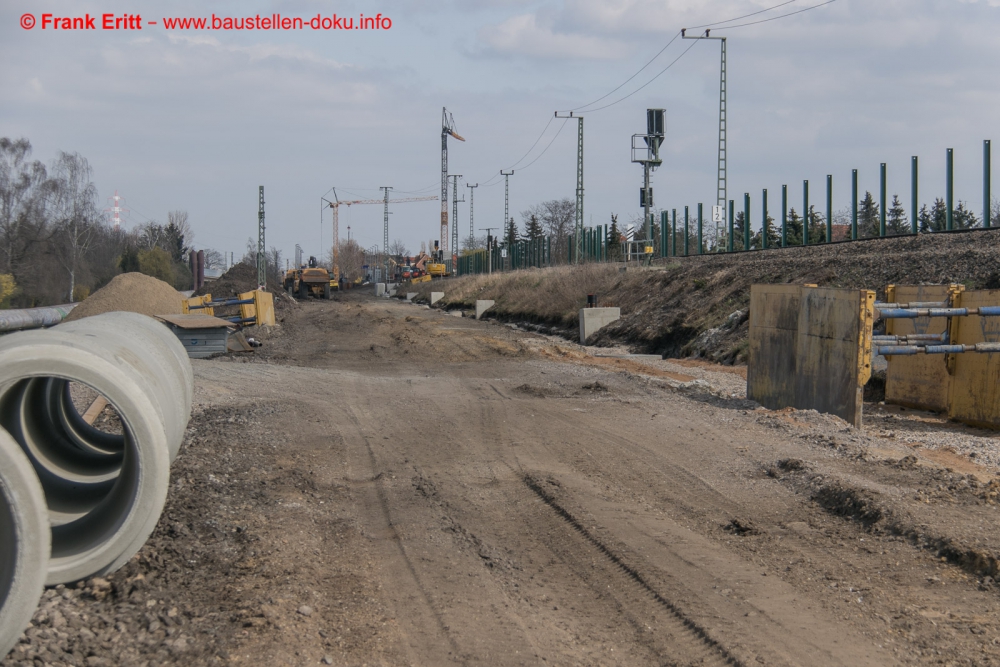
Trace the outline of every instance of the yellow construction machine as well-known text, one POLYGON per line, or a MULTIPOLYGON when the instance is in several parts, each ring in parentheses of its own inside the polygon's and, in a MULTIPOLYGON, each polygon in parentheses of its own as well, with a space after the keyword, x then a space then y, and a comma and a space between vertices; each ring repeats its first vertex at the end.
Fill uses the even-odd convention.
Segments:
POLYGON ((315 257, 310 256, 307 264, 300 268, 290 269, 286 272, 283 282, 284 289, 290 294, 296 296, 300 299, 305 299, 311 294, 319 298, 330 299, 332 291, 339 288, 339 277, 335 272, 331 272, 327 269, 319 266, 315 257))

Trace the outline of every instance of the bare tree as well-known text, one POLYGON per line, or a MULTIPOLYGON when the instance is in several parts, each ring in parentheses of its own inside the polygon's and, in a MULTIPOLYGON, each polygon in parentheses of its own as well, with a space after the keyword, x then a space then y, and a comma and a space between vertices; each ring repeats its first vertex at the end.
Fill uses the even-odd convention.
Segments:
POLYGON ((168 212, 167 221, 168 219, 168 227, 173 226, 176 230, 176 234, 182 238, 187 245, 190 245, 194 238, 194 233, 189 222, 189 217, 187 211, 178 210, 168 212))
POLYGON ((45 209, 48 184, 45 166, 40 161, 30 161, 31 145, 27 139, 12 140, 0 137, 0 273, 12 273, 20 284, 22 266, 30 248, 40 241, 45 225, 45 209))
POLYGON ((558 260, 565 261, 566 257, 567 239, 574 233, 575 213, 575 202, 567 197, 559 200, 550 200, 533 206, 521 214, 523 219, 528 220, 534 215, 548 234, 553 237, 552 243, 553 255, 558 260))
POLYGON ((143 249, 148 250, 158 247, 162 247, 167 235, 165 227, 154 220, 151 220, 139 226, 136 231, 136 238, 138 246, 143 249))
POLYGON ((401 257, 409 255, 409 250, 403 241, 399 239, 396 239, 389 244, 387 251, 390 256, 401 257))
POLYGON ((92 171, 87 160, 78 154, 61 152, 53 167, 53 215, 57 242, 53 245, 55 253, 69 274, 69 300, 73 302, 77 274, 81 261, 88 251, 99 221, 96 205, 96 186, 91 182, 92 171))
MULTIPOLYGON (((338 268, 340 272, 344 277, 346 281, 351 281, 363 275, 364 255, 364 249, 360 247, 356 240, 352 239, 349 241, 341 241, 338 246, 338 268)), ((330 266, 333 267, 332 255, 331 251, 331 257, 328 258, 330 266)))
POLYGON ((215 249, 204 249, 205 267, 211 269, 222 270, 227 268, 227 263, 225 254, 215 249))

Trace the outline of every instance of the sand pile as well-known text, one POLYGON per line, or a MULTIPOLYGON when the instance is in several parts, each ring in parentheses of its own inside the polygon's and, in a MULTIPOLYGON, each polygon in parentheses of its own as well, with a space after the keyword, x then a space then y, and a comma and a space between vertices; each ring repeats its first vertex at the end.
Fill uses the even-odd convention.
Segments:
POLYGON ((126 311, 135 312, 151 316, 181 313, 183 296, 168 284, 158 279, 140 273, 132 272, 118 275, 105 286, 97 291, 73 309, 66 319, 68 321, 112 311, 126 311))

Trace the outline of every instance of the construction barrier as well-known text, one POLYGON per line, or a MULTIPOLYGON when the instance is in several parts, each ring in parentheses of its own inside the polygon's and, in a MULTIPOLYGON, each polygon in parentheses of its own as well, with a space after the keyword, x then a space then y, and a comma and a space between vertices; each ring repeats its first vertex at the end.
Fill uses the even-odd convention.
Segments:
POLYGON ((751 292, 747 397, 770 409, 813 409, 838 416, 856 427, 861 427, 864 386, 871 374, 871 340, 874 315, 875 292, 867 290, 837 289, 795 285, 752 285, 751 292))
POLYGON ((887 357, 886 402, 947 413, 949 417, 969 424, 1000 429, 1000 290, 967 291, 962 285, 938 286, 889 286, 887 290, 887 304, 877 304, 880 314, 887 321, 885 337, 875 337, 875 350, 887 357))
POLYGON ((235 324, 250 325, 266 325, 273 326, 275 322, 273 299, 273 294, 258 289, 250 292, 239 294, 237 298, 214 300, 211 294, 185 299, 182 303, 182 314, 189 314, 196 312, 215 317, 215 308, 232 307, 238 306, 240 315, 226 316, 221 317, 235 324))

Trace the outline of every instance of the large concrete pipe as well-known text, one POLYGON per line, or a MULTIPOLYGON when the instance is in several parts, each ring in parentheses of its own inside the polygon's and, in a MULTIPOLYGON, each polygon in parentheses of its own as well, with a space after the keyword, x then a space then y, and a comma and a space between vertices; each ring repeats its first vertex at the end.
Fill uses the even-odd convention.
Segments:
POLYGON ((43 492, 29 461, 15 442, 6 432, 0 430, 0 661, 15 644, 34 613, 43 590, 50 550, 50 531, 43 492))
MULTIPOLYGON (((149 317, 130 312, 111 312, 62 324, 56 330, 79 335, 91 340, 114 340, 124 348, 131 348, 137 355, 129 360, 141 375, 155 377, 162 381, 149 384, 152 391, 161 392, 155 404, 161 409, 169 445, 171 462, 177 456, 190 416, 190 410, 193 393, 193 373, 188 356, 178 338, 163 325, 149 317)), ((73 410, 72 403, 64 406, 67 413, 73 410)), ((75 423, 70 415, 66 422, 75 423)))
MULTIPOLYGON (((43 488, 51 526, 51 552, 46 583, 50 585, 71 582, 116 570, 137 552, 154 528, 164 505, 169 479, 170 447, 165 419, 186 413, 189 408, 160 404, 171 399, 170 385, 154 362, 140 359, 150 340, 139 346, 122 335, 95 335, 58 328, 44 331, 16 333, 0 338, 0 422, 27 454, 43 488), (66 436, 64 425, 51 421, 52 404, 64 390, 53 379, 84 384, 105 397, 120 417, 123 430, 121 452, 94 452, 80 447, 66 436)), ((176 402, 185 400, 183 391, 171 397, 176 402)))

